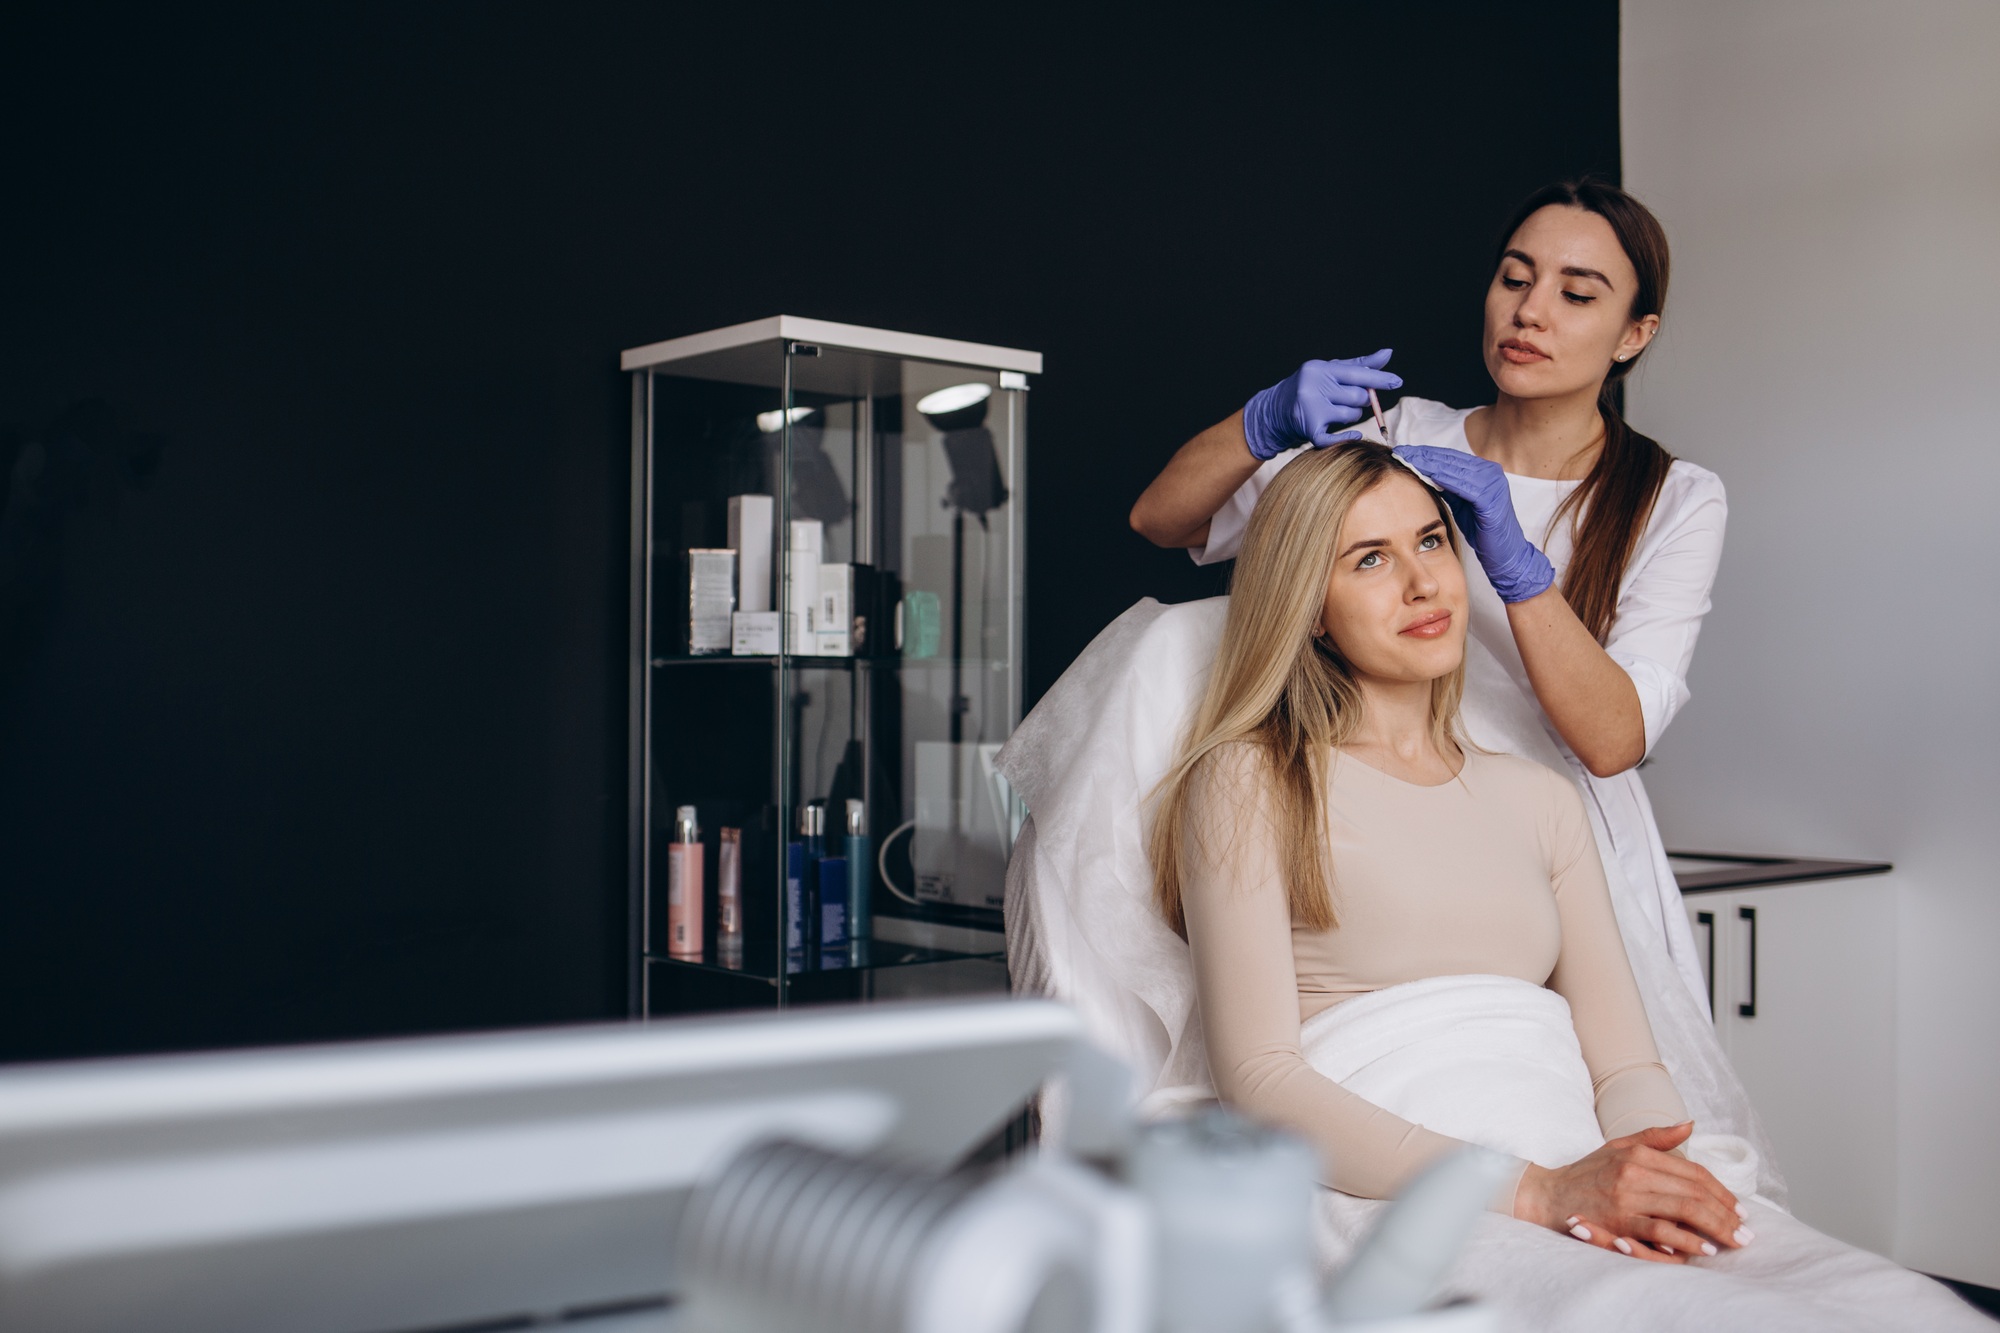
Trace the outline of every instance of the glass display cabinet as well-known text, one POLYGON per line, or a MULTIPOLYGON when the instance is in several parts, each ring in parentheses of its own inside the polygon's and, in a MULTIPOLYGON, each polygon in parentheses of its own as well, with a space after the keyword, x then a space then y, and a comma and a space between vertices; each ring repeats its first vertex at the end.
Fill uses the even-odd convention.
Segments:
POLYGON ((638 1016, 924 993, 927 979, 975 972, 1005 984, 1001 905, 1005 866, 1023 811, 992 762, 1018 720, 1021 706, 1026 389, 1042 358, 1031 352, 782 316, 625 351, 633 391, 630 760, 631 1007, 638 1016))

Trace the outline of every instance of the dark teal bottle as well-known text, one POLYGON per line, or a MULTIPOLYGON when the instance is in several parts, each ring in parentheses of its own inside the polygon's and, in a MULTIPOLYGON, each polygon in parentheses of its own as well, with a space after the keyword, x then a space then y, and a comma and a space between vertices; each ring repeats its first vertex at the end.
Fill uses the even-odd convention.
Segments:
POLYGON ((851 953, 857 965, 865 964, 868 944, 872 934, 872 872, 874 868, 871 841, 868 835, 865 807, 861 800, 850 798, 846 801, 844 850, 847 863, 847 905, 846 924, 851 953))

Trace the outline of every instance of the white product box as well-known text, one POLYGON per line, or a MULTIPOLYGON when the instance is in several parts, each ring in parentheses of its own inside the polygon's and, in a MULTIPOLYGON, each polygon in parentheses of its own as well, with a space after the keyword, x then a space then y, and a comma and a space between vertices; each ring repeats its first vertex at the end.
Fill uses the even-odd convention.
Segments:
POLYGON ((731 651, 731 618, 735 609, 736 589, 736 552, 729 549, 693 549, 688 552, 688 626, 687 649, 690 655, 724 654, 731 651))
POLYGON ((785 652, 801 655, 817 655, 816 637, 820 570, 820 560, 816 552, 793 548, 787 554, 784 595, 782 605, 786 627, 785 652))
POLYGON ((815 630, 818 654, 825 656, 851 656, 853 652, 853 565, 846 563, 833 563, 820 565, 815 630))
POLYGON ((820 520, 799 519, 790 521, 788 539, 789 550, 810 552, 816 559, 824 559, 824 525, 820 520))
POLYGON ((729 545, 738 553, 738 610, 745 612, 766 612, 773 609, 772 600, 774 501, 770 495, 746 494, 728 497, 727 528, 729 545))
POLYGON ((774 611, 736 612, 732 618, 732 636, 731 651, 733 655, 762 656, 776 656, 780 651, 782 615, 774 611))

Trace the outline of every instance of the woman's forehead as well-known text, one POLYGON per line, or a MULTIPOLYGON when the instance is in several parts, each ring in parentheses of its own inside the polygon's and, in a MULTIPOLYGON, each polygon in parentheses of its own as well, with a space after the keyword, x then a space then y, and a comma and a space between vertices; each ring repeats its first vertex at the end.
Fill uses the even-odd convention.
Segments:
POLYGON ((1384 475, 1382 479, 1355 499, 1341 527, 1340 546, 1354 540, 1385 539, 1409 535, 1438 519, 1437 506, 1430 493, 1415 476, 1399 468, 1384 475))
POLYGON ((1567 205, 1551 204, 1538 210, 1525 220, 1507 244, 1507 250, 1526 253, 1539 270, 1559 271, 1566 267, 1591 268, 1611 276, 1616 284, 1621 274, 1629 278, 1635 271, 1608 220, 1592 211, 1567 205))

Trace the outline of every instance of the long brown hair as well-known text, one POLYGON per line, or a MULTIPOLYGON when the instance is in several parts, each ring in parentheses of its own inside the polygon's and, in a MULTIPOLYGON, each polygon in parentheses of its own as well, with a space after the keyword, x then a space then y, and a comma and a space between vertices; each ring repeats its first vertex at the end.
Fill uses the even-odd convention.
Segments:
MULTIPOLYGON (((1618 595, 1625 570, 1674 459, 1656 442, 1632 429, 1622 416, 1622 383, 1644 351, 1626 361, 1613 363, 1600 390, 1598 405, 1605 429, 1604 447, 1583 482, 1558 507, 1550 527, 1568 518, 1574 535, 1573 552, 1561 591, 1574 612, 1600 642, 1606 639, 1616 618, 1618 595)), ((1615 185, 1587 177, 1543 187, 1523 202, 1502 234, 1495 258, 1496 269, 1513 234, 1539 209, 1553 205, 1582 209, 1606 219, 1637 274, 1637 282, 1628 316, 1632 321, 1663 313, 1669 278, 1669 249, 1664 229, 1650 209, 1615 185)))
MULTIPOLYGON (((1226 864, 1227 849, 1206 845, 1188 807, 1197 788, 1233 803, 1247 825, 1261 812, 1275 841, 1293 923, 1304 930, 1329 930, 1335 926, 1324 798, 1327 761, 1333 748, 1351 739, 1361 722, 1362 694, 1349 666, 1313 631, 1324 606, 1342 525, 1356 499, 1395 474, 1417 481, 1381 444, 1357 440, 1300 456, 1280 471, 1252 512, 1232 578, 1230 602, 1218 654, 1173 766, 1149 798, 1155 809, 1148 841, 1158 908, 1172 928, 1186 936, 1182 886, 1195 866, 1226 864)), ((1463 689, 1463 661, 1455 670, 1432 682, 1430 717, 1433 741, 1448 753, 1463 689)), ((1443 501, 1432 491, 1431 497, 1459 549, 1443 501)))

